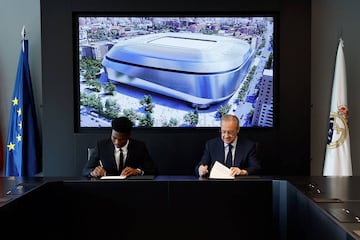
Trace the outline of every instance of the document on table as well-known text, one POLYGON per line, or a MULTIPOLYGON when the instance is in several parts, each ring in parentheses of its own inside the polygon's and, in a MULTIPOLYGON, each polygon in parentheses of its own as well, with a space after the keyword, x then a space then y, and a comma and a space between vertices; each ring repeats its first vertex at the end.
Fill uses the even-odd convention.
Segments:
POLYGON ((103 176, 99 179, 115 180, 120 180, 118 179, 122 180, 120 179, 126 179, 126 176, 125 175, 121 175, 119 176, 103 176))
POLYGON ((230 175, 230 169, 228 168, 224 165, 217 161, 216 161, 211 170, 209 178, 218 179, 234 179, 235 177, 230 175))

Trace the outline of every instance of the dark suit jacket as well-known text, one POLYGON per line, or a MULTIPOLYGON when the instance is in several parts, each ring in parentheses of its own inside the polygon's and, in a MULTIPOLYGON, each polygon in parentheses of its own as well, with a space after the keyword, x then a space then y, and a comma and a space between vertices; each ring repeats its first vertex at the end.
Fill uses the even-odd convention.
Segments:
MULTIPOLYGON (((120 175, 120 173, 117 169, 114 153, 115 148, 110 138, 98 141, 93 153, 91 154, 84 168, 81 175, 89 177, 91 172, 95 167, 100 165, 99 162, 100 159, 107 173, 107 175, 111 176, 120 175)), ((157 173, 156 168, 150 156, 147 148, 145 144, 141 141, 129 138, 129 140, 127 156, 125 160, 125 166, 123 167, 129 166, 136 169, 137 168, 141 169, 147 175, 154 175, 157 173)))
MULTIPOLYGON (((238 137, 237 143, 235 151, 234 162, 234 166, 247 170, 249 175, 259 174, 260 168, 260 164, 257 159, 256 150, 256 143, 246 138, 242 137, 238 137)), ((198 169, 200 165, 208 165, 210 173, 211 169, 216 160, 220 162, 225 165, 225 153, 224 144, 221 138, 217 137, 209 140, 206 142, 204 152, 200 161, 196 167, 195 170, 196 175, 199 176, 198 169)))

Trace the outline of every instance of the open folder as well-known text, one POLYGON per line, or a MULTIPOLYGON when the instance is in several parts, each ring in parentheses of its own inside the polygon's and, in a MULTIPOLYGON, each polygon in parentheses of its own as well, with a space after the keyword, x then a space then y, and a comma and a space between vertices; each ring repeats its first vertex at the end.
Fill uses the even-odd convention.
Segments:
POLYGON ((155 177, 155 175, 134 175, 126 177, 127 176, 121 175, 119 176, 103 176, 99 179, 116 180, 122 180, 126 179, 131 180, 153 180, 155 177))
POLYGON ((121 175, 119 176, 103 176, 99 179, 117 180, 126 179, 126 176, 125 175, 121 175))
POLYGON ((217 161, 216 161, 213 166, 210 172, 209 178, 216 179, 234 179, 235 177, 230 175, 230 169, 221 163, 217 161))

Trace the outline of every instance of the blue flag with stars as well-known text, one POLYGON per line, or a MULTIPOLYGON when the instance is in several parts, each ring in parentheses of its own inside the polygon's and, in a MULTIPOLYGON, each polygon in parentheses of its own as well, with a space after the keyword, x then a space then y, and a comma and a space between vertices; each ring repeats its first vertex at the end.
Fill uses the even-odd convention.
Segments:
POLYGON ((22 48, 20 54, 15 85, 12 99, 7 142, 6 149, 6 167, 5 172, 6 176, 33 176, 41 172, 42 167, 41 152, 41 145, 38 128, 32 88, 28 59, 28 40, 24 39, 22 41, 22 48))

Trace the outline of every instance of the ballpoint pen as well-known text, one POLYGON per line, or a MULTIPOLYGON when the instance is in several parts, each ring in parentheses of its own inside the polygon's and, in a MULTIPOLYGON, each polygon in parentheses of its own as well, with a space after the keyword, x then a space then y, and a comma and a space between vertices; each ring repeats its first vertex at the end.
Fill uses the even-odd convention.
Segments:
POLYGON ((106 170, 105 170, 101 160, 99 160, 100 167, 103 168, 104 174, 105 177, 106 175, 106 170))

